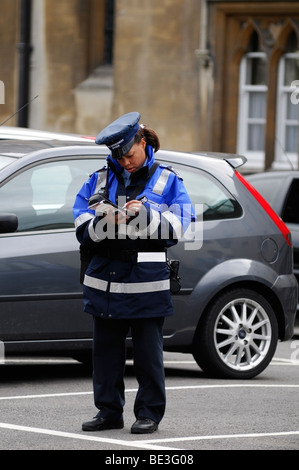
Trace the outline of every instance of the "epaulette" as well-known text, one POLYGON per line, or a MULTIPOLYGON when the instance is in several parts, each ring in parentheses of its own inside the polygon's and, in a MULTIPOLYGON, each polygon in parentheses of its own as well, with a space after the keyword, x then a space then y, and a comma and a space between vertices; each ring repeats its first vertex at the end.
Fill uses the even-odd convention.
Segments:
POLYGON ((183 180, 183 179, 177 171, 178 170, 175 170, 172 166, 168 166, 163 164, 160 164, 160 167, 164 167, 163 168, 168 170, 173 173, 181 180, 183 180))
POLYGON ((89 177, 91 177, 93 174, 103 172, 108 170, 106 169, 108 169, 106 165, 104 166, 98 170, 97 170, 90 175, 89 177))

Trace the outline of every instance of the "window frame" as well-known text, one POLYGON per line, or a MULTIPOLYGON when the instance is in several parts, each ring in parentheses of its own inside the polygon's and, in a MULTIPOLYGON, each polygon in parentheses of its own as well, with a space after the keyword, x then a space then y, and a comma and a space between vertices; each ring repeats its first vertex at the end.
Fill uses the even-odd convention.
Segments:
POLYGON ((263 151, 254 151, 248 149, 248 132, 250 124, 260 124, 264 126, 264 135, 266 135, 266 106, 265 109, 265 114, 264 118, 249 118, 250 102, 250 93, 256 92, 261 93, 265 93, 267 99, 268 85, 255 85, 246 83, 248 59, 257 58, 266 59, 266 54, 263 52, 249 52, 243 56, 240 64, 239 87, 238 127, 237 138, 237 153, 246 155, 251 165, 258 169, 264 169, 265 151, 265 145, 263 151))
POLYGON ((287 126, 290 125, 297 126, 297 146, 298 148, 299 136, 298 128, 299 126, 299 115, 297 120, 287 119, 287 100, 290 99, 291 95, 297 89, 291 84, 288 86, 284 84, 286 59, 292 58, 298 61, 299 57, 297 52, 289 52, 282 55, 279 61, 277 75, 277 114, 275 133, 276 131, 275 145, 275 157, 273 163, 272 168, 276 170, 283 169, 297 168, 298 164, 298 150, 295 152, 288 152, 287 149, 286 134, 287 126))

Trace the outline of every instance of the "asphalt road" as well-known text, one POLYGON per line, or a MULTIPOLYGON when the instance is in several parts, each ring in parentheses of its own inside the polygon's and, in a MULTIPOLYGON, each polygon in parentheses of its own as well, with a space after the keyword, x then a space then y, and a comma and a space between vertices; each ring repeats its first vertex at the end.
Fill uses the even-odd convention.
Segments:
POLYGON ((92 450, 107 451, 98 454, 106 465, 124 464, 134 468, 141 468, 142 464, 180 464, 190 466, 196 462, 197 450, 299 450, 299 337, 285 343, 279 344, 274 360, 260 376, 249 381, 216 380, 206 377, 193 360, 191 355, 165 353, 165 363, 167 394, 167 410, 157 432, 151 435, 132 435, 129 430, 134 421, 133 406, 137 386, 131 362, 128 361, 126 372, 126 403, 124 415, 125 429, 91 433, 81 432, 82 421, 91 419, 96 413, 93 403, 91 372, 81 364, 69 359, 25 359, 8 360, 0 366, 0 450, 92 450))

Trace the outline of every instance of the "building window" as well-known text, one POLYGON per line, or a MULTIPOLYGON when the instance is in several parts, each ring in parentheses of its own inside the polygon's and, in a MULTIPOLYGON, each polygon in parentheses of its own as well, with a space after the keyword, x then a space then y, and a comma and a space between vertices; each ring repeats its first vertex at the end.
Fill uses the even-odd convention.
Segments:
POLYGON ((113 55, 114 33, 114 19, 115 1, 113 0, 106 0, 105 29, 105 45, 104 62, 107 64, 112 64, 113 62, 113 55))
MULTIPOLYGON (((266 53, 258 51, 249 51, 242 59, 240 66, 239 93, 238 135, 238 153, 245 154, 250 162, 257 168, 262 168, 264 164, 265 146, 266 108, 267 91, 266 78, 266 53)), ((252 44, 256 43, 253 39, 252 44)))
POLYGON ((276 137, 275 160, 272 166, 276 169, 290 167, 297 168, 298 164, 298 137, 299 115, 299 108, 298 104, 293 102, 291 98, 295 89, 293 85, 294 81, 298 80, 299 74, 299 55, 296 49, 296 43, 292 39, 294 35, 291 34, 287 49, 293 49, 295 52, 286 52, 281 58, 279 63, 278 72, 277 105, 276 137))
POLYGON ((89 0, 88 4, 89 8, 88 11, 89 15, 88 22, 88 74, 91 74, 98 67, 104 65, 113 65, 114 29, 115 0, 89 0))

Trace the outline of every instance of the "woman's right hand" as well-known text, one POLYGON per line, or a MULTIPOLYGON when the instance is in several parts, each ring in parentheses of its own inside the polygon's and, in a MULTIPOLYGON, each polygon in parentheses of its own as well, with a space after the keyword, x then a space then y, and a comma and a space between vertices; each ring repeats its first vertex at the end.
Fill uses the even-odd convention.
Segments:
POLYGON ((111 207, 105 214, 105 218, 108 224, 117 225, 124 224, 127 222, 128 218, 128 217, 125 213, 120 211, 120 212, 115 213, 115 209, 111 207))

